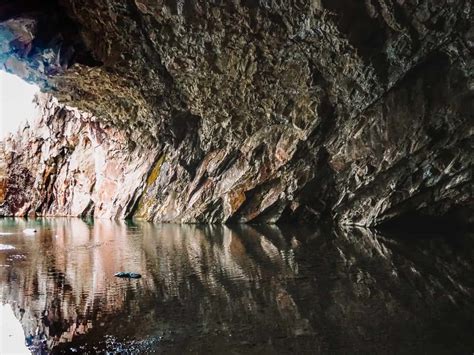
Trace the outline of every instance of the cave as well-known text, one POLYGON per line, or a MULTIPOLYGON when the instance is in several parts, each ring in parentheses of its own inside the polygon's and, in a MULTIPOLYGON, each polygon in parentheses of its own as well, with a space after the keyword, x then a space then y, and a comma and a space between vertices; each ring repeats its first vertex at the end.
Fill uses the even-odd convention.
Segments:
MULTIPOLYGON (((325 320, 338 335, 353 326, 365 329, 367 337, 377 336, 367 321, 357 318, 367 312, 362 303, 351 304, 351 295, 372 292, 369 284, 377 285, 371 305, 377 308, 381 328, 387 329, 388 345, 398 333, 405 343, 402 352, 434 350, 432 328, 424 328, 428 318, 433 322, 445 318, 411 313, 401 305, 412 285, 420 298, 413 298, 406 307, 427 307, 437 291, 444 297, 439 312, 461 303, 474 310, 472 280, 459 278, 459 289, 449 283, 466 268, 472 268, 472 227, 474 222, 474 27, 471 0, 3 0, 0 5, 0 69, 40 88, 35 98, 37 115, 19 130, 2 138, 0 143, 0 233, 39 227, 42 242, 69 251, 46 239, 46 231, 62 243, 77 245, 59 230, 70 230, 73 224, 91 238, 83 247, 104 248, 108 243, 96 228, 113 238, 110 230, 139 230, 142 235, 164 230, 179 239, 196 234, 204 254, 215 252, 216 262, 226 272, 236 272, 237 264, 258 288, 268 260, 270 272, 295 275, 292 259, 283 250, 297 250, 303 242, 353 264, 360 274, 350 275, 339 284, 329 276, 318 280, 330 291, 316 294, 322 301, 292 300, 290 289, 279 281, 249 301, 257 310, 259 297, 277 298, 271 311, 280 314, 281 324, 293 328, 289 348, 278 337, 264 345, 249 336, 237 335, 246 344, 239 348, 225 331, 243 322, 219 292, 237 292, 238 283, 221 281, 230 275, 212 276, 224 284, 217 292, 222 313, 236 321, 229 326, 215 308, 195 316, 217 332, 198 345, 182 335, 159 349, 165 353, 286 353, 298 349, 302 353, 385 352, 381 341, 374 348, 364 344, 355 330, 347 334, 347 342, 315 336, 325 320), (314 313, 306 318, 294 309, 318 310, 328 298, 332 306, 353 304, 355 310, 330 311, 319 321, 314 313), (434 259, 454 263, 446 274, 423 260, 423 247, 434 259), (410 274, 410 265, 420 266, 425 271, 422 291, 414 286, 417 273, 410 274), (416 340, 396 326, 411 320, 413 333, 427 336, 415 345, 416 340), (256 267, 262 274, 252 276, 252 267, 242 255, 248 253, 261 261, 256 267), (384 279, 391 267, 406 280, 384 279), (401 313, 390 326, 390 304, 401 313), (233 266, 224 262, 224 255, 234 255, 233 266), (453 255, 434 249, 436 243, 453 255), (450 260, 459 250, 459 261, 450 260), (348 257, 335 256, 337 249, 348 257), (252 238, 268 238, 258 243, 252 238), (341 292, 340 300, 331 292, 341 292), (352 288, 346 285, 357 279, 352 288)), ((56 290, 75 289, 72 276, 55 263, 54 268, 35 251, 39 264, 48 276, 45 282, 56 290)), ((155 303, 179 310, 180 292, 175 295, 171 285, 182 278, 153 273, 153 282, 164 282, 168 287, 161 290, 168 299, 155 303)), ((146 242, 161 251, 182 250, 192 265, 191 245, 178 243, 175 250, 166 241, 137 241, 147 255, 146 242)), ((91 315, 78 317, 73 329, 83 328, 74 349, 88 349, 85 342, 91 315)), ((46 317, 52 333, 52 317, 61 330, 57 336, 69 338, 53 303, 41 319, 46 317)), ((450 322, 464 329, 474 326, 473 318, 451 311, 450 322)), ((444 345, 446 350, 473 352, 472 341, 457 341, 457 348, 444 345)), ((58 353, 72 351, 68 339, 51 346, 58 353)), ((117 322, 125 308, 115 309, 102 322, 117 322)), ((170 313, 160 331, 183 322, 170 313)), ((193 299, 201 312, 208 303, 194 300, 195 294, 188 287, 182 294, 193 299)), ((252 323, 256 328, 269 327, 265 316, 252 323)), ((150 299, 153 289, 149 284, 142 290, 150 299)), ((301 260, 311 259, 311 253, 300 251, 301 260)), ((321 264, 322 270, 333 270, 329 261, 321 264)))

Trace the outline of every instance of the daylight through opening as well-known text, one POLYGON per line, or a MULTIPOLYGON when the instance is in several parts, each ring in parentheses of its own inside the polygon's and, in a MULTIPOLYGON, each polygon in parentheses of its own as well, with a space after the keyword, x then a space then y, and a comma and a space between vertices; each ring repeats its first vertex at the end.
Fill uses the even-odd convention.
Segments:
POLYGON ((35 114, 36 106, 33 101, 34 97, 39 91, 38 86, 28 83, 17 76, 0 70, 0 139, 5 138, 9 133, 13 133, 19 128, 21 124, 33 118, 35 114))

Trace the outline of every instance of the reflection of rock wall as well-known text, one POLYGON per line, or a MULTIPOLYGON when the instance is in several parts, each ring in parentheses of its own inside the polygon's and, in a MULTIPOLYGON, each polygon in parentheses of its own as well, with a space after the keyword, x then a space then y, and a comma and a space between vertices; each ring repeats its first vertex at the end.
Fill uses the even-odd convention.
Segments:
MULTIPOLYGON (((137 288, 132 284, 123 284, 119 287, 108 287, 114 280, 114 273, 121 270, 143 270, 144 277, 148 276, 145 266, 144 254, 130 252, 134 247, 126 237, 126 225, 119 223, 107 222, 98 222, 91 228, 81 220, 66 220, 58 219, 45 222, 38 226, 39 233, 34 238, 28 239, 27 245, 14 251, 27 256, 19 261, 1 260, 3 264, 13 263, 11 267, 1 270, 0 299, 15 303, 17 316, 21 319, 27 336, 35 347, 40 347, 43 339, 47 340, 50 349, 60 343, 69 342, 99 325, 102 319, 123 309, 130 292, 137 288), (133 259, 126 257, 133 254, 133 259)), ((147 288, 154 288, 153 279, 147 279, 147 288)), ((25 226, 20 223, 17 229, 21 231, 25 226)))
POLYGON ((259 353, 294 351, 326 353, 404 353, 443 350, 464 353, 474 346, 469 326, 474 320, 473 256, 474 246, 471 237, 390 239, 365 230, 325 231, 269 227, 215 227, 115 223, 108 221, 96 221, 92 227, 81 221, 55 220, 43 223, 40 234, 24 246, 27 261, 14 263, 11 268, 0 269, 0 298, 8 301, 15 300, 26 310, 22 321, 28 335, 39 324, 49 342, 58 346, 96 345, 103 349, 109 346, 106 339, 115 339, 118 344, 133 344, 136 348, 157 347, 162 353, 197 352, 220 353, 234 349, 259 353), (119 280, 112 276, 117 270, 130 270, 142 273, 143 278, 137 281, 119 280))
MULTIPOLYGON (((40 328, 40 335, 32 338, 38 347, 41 339, 47 339, 50 348, 65 342, 76 341, 87 334, 91 328, 98 337, 108 333, 135 336, 161 326, 166 333, 175 326, 187 328, 182 322, 186 319, 200 320, 202 329, 243 326, 259 306, 259 300, 253 297, 252 289, 262 289, 265 299, 274 300, 282 293, 289 297, 275 277, 290 277, 294 274, 292 256, 280 256, 279 249, 263 236, 248 228, 249 237, 222 227, 205 229, 167 225, 157 228, 148 224, 141 224, 132 228, 123 223, 96 221, 92 228, 80 220, 59 220, 48 221, 37 228, 41 231, 21 252, 27 256, 27 262, 15 264, 0 273, 0 300, 17 301, 17 315, 21 319, 27 335, 35 335, 40 328), (120 270, 133 270, 144 275, 138 282, 113 278, 113 274, 120 270), (136 323, 150 318, 155 320, 136 329, 136 323), (19 308, 27 310, 22 315, 19 308), (250 284, 251 290, 244 291, 250 284)), ((279 308, 271 304, 272 315, 255 321, 263 327, 270 327, 279 308)), ((292 314, 289 319, 294 324, 281 326, 285 332, 301 323, 307 326, 300 315, 292 314)), ((25 228, 20 224, 18 230, 25 228)))
POLYGON ((329 305, 324 312, 323 323, 336 334, 340 334, 339 341, 343 344, 351 343, 356 348, 364 348, 363 353, 407 353, 425 351, 432 353, 450 353, 453 347, 459 347, 461 354, 474 346, 471 341, 457 343, 459 338, 467 339, 467 332, 474 319, 472 315, 474 308, 474 290, 471 277, 465 276, 473 271, 474 265, 469 261, 474 255, 473 250, 474 245, 470 237, 449 236, 456 240, 453 244, 443 237, 427 237, 423 240, 417 240, 417 236, 410 236, 413 240, 397 240, 403 237, 399 235, 393 239, 373 234, 368 230, 349 230, 343 233, 339 233, 339 237, 324 255, 333 256, 335 269, 322 279, 327 283, 327 291, 321 295, 329 305), (459 248, 466 248, 462 252, 459 248))
POLYGON ((40 96, 38 118, 30 121, 30 125, 22 129, 15 135, 8 138, 5 143, 6 174, 4 191, 6 196, 0 208, 0 214, 23 216, 30 214, 62 216, 78 216, 93 215, 97 217, 124 218, 130 213, 135 201, 140 195, 145 178, 154 158, 153 148, 144 153, 139 148, 135 148, 119 131, 102 125, 92 116, 71 108, 58 104, 56 100, 48 96, 40 96))

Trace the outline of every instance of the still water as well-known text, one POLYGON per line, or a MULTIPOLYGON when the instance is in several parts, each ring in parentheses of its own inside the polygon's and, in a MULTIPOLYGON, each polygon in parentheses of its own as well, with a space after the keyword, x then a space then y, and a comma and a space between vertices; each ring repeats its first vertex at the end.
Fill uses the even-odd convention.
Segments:
POLYGON ((35 220, 3 219, 0 223, 0 304, 5 310, 1 315, 3 337, 23 348, 26 344, 33 353, 188 354, 350 354, 358 353, 399 354, 403 353, 470 354, 474 353, 474 239, 472 235, 418 235, 384 236, 357 229, 343 231, 297 228, 154 225, 147 223, 131 223, 100 220, 86 222, 79 219, 39 219, 35 220), (135 280, 115 278, 114 274, 120 271, 139 272, 143 278, 135 280), (23 235, 24 228, 37 228, 36 235, 23 235), (13 334, 14 329, 20 329, 20 336, 13 334))

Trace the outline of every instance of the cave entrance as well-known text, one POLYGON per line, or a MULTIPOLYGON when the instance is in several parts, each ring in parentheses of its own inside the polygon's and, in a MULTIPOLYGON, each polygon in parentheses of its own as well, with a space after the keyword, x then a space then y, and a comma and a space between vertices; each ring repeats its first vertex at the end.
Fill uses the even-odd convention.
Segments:
POLYGON ((36 105, 33 101, 36 94, 39 93, 39 89, 37 85, 30 84, 16 76, 7 72, 0 70, 0 140, 5 138, 8 134, 13 133, 25 122, 34 118, 36 111, 36 105))

